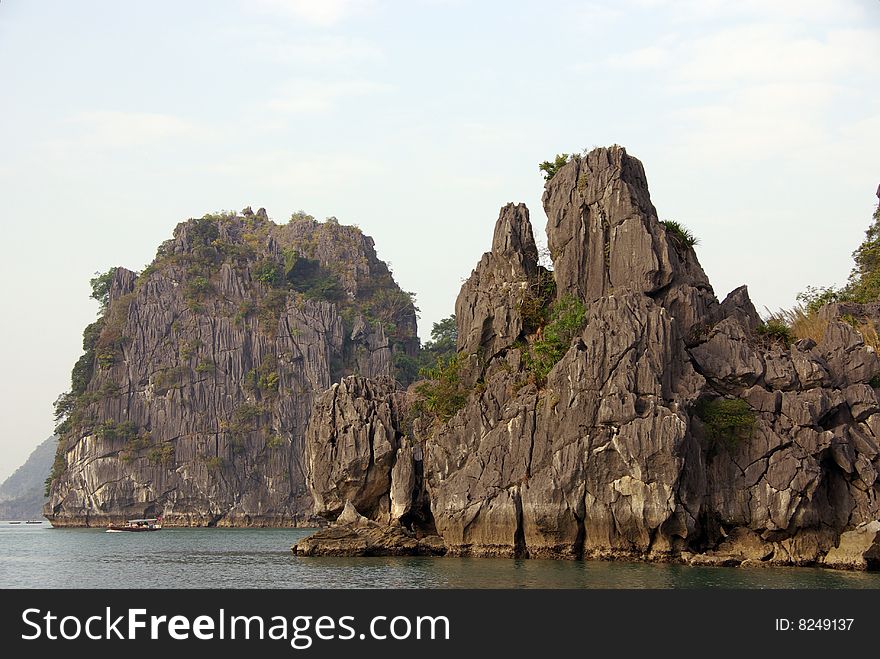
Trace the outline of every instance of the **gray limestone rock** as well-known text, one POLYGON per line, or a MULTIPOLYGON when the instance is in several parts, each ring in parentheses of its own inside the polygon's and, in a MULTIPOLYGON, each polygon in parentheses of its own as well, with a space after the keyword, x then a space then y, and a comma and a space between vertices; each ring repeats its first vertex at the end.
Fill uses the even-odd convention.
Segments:
POLYGON ((299 541, 291 547, 293 554, 301 556, 410 556, 417 555, 428 556, 446 554, 446 548, 438 536, 417 534, 399 525, 381 524, 361 515, 349 501, 333 527, 321 530, 299 541))
POLYGON ((880 561, 880 521, 875 520, 861 525, 855 529, 841 534, 838 544, 827 552, 822 563, 827 567, 859 570, 878 569, 880 561))
POLYGON ((456 300, 459 360, 455 375, 464 405, 442 421, 427 412, 417 386, 406 392, 393 379, 395 364, 417 354, 415 309, 375 253, 372 241, 353 228, 299 218, 280 228, 269 222, 263 209, 180 224, 146 273, 113 272, 107 314, 86 332, 80 380, 60 442, 47 514, 55 524, 92 524, 161 513, 169 524, 218 525, 333 524, 293 547, 301 555, 450 554, 454 555, 675 560, 708 565, 809 565, 869 569, 878 567, 876 520, 880 519, 880 365, 866 329, 880 322, 880 305, 830 305, 821 312, 828 324, 820 341, 768 338, 744 286, 719 303, 693 249, 672 226, 659 223, 641 163, 616 145, 574 157, 546 183, 543 199, 554 271, 541 269, 526 206, 507 204, 496 221, 491 250, 482 257, 456 300), (572 296, 585 307, 562 343, 550 329, 551 302, 572 296), (554 355, 550 370, 535 368, 538 348, 554 355))
POLYGON ((495 228, 491 252, 484 254, 474 271, 462 287, 455 306, 458 329, 458 349, 466 354, 480 354, 488 359, 511 345, 518 339, 524 328, 520 309, 523 299, 538 282, 539 268, 537 263, 538 257, 527 208, 522 204, 509 204, 501 209, 495 228))
POLYGON ((417 342, 414 308, 375 253, 372 240, 353 227, 297 219, 281 227, 270 222, 262 209, 255 214, 247 210, 241 215, 228 214, 183 222, 160 248, 155 262, 140 276, 121 268, 113 273, 107 310, 85 359, 91 374, 73 409, 60 442, 50 500, 44 512, 54 525, 101 525, 122 519, 162 514, 167 525, 300 525, 316 523, 313 499, 307 485, 306 434, 316 397, 351 372, 375 379, 392 376, 393 352, 413 355, 417 342))
POLYGON ((306 434, 307 481, 314 500, 315 514, 334 519, 349 503, 372 519, 387 522, 400 519, 410 510, 415 485, 412 448, 401 432, 405 410, 405 393, 397 391, 394 380, 388 377, 372 379, 350 376, 335 384, 317 398, 306 434))
POLYGON ((571 294, 590 303, 608 293, 630 290, 642 293, 654 293, 671 284, 674 273, 669 242, 659 225, 656 212, 650 198, 644 170, 640 161, 628 155, 622 146, 594 150, 583 156, 575 156, 547 182, 542 200, 548 219, 547 229, 548 243, 553 260, 558 295, 571 294))

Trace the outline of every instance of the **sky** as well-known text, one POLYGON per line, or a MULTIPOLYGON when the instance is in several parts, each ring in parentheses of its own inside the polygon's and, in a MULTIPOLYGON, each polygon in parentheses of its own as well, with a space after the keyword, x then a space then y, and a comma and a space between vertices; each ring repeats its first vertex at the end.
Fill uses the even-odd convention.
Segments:
POLYGON ((526 202, 539 243, 544 240, 543 179, 536 166, 557 154, 619 143, 644 163, 658 217, 680 221, 699 237, 698 256, 719 297, 746 283, 758 310, 790 307, 806 285, 842 284, 875 206, 880 173, 880 2, 876 0, 539 0, 232 0, 121 2, 114 0, 0 0, 0 281, 4 311, 0 331, 0 480, 12 472, 53 429, 52 401, 69 387, 70 369, 81 352, 81 330, 97 316, 88 278, 115 265, 141 270, 178 222, 213 211, 263 207, 279 223, 301 208, 320 219, 331 215, 370 234, 403 289, 417 293, 421 338, 428 338, 432 323, 452 313, 458 289, 489 245, 499 208, 508 202, 526 202))

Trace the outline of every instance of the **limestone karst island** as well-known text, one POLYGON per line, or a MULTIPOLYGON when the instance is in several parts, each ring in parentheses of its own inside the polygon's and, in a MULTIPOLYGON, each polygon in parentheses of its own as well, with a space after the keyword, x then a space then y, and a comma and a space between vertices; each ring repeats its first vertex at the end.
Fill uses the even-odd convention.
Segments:
POLYGON ((303 555, 420 555, 631 559, 713 565, 810 565, 854 569, 880 568, 880 361, 876 355, 880 261, 876 223, 856 256, 856 269, 846 290, 817 290, 796 313, 769 318, 759 316, 744 285, 719 300, 698 261, 694 238, 683 225, 658 220, 641 162, 615 145, 547 163, 543 203, 550 258, 540 260, 527 207, 510 203, 500 210, 491 245, 457 295, 454 317, 437 324, 431 341, 420 344, 412 295, 400 287, 360 229, 296 214, 283 226, 250 209, 181 222, 143 273, 116 268, 92 282, 103 314, 83 331, 83 354, 73 367, 71 387, 56 403, 59 437, 44 513, 55 527, 116 525, 133 518, 161 518, 165 526, 294 526, 320 529, 292 547, 303 555))

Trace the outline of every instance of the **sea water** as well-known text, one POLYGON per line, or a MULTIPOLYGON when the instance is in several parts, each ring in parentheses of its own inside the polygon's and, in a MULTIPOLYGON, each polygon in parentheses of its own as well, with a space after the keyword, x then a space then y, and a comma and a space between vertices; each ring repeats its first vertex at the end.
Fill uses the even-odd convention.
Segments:
POLYGON ((411 557, 313 558, 292 556, 290 546, 312 531, 303 529, 267 529, 167 528, 155 533, 107 533, 102 529, 54 529, 47 523, 29 525, 0 522, 0 588, 19 588, 880 588, 880 573, 843 572, 813 568, 717 568, 621 562, 411 557))

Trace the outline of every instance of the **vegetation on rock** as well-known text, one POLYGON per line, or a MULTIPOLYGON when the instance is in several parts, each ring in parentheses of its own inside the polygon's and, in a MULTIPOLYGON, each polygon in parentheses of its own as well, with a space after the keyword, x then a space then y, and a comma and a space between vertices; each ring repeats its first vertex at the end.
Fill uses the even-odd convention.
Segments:
POLYGON ((699 239, 695 237, 692 232, 679 222, 672 220, 665 220, 660 223, 665 227, 668 236, 681 246, 692 247, 699 244, 699 239))
POLYGON ((771 316, 757 328, 757 334, 762 338, 770 345, 776 345, 787 349, 794 340, 794 333, 791 327, 782 318, 775 316, 771 316))
POLYGON ((703 421, 707 441, 714 443, 721 442, 732 447, 753 437, 756 424, 756 414, 745 400, 737 398, 702 399, 695 408, 696 415, 703 421))
POLYGON ((520 313, 523 323, 523 331, 527 334, 532 334, 537 332, 549 322, 551 307, 556 295, 556 286, 552 272, 542 268, 538 274, 538 278, 525 289, 520 304, 520 313))
POLYGON ((543 172, 545 181, 551 180, 556 173, 571 159, 571 154, 562 153, 556 155, 553 161, 544 161, 538 165, 539 171, 543 172))
POLYGON ((428 379, 416 385, 416 391, 422 398, 421 405, 425 411, 433 415, 443 424, 465 406, 472 389, 465 383, 462 372, 463 367, 466 362, 466 356, 459 354, 455 354, 449 357, 439 359, 434 367, 423 369, 421 374, 428 379))
POLYGON ((105 311, 109 303, 110 290, 115 269, 114 267, 103 273, 96 272, 95 277, 90 280, 90 284, 92 291, 90 297, 99 302, 101 313, 105 311))
POLYGON ((571 346, 572 341, 580 334, 584 327, 586 308, 583 302, 570 295, 565 295, 548 306, 546 314, 546 324, 537 328, 535 338, 525 355, 525 364, 535 376, 538 383, 543 383, 550 371, 562 358, 571 346))

